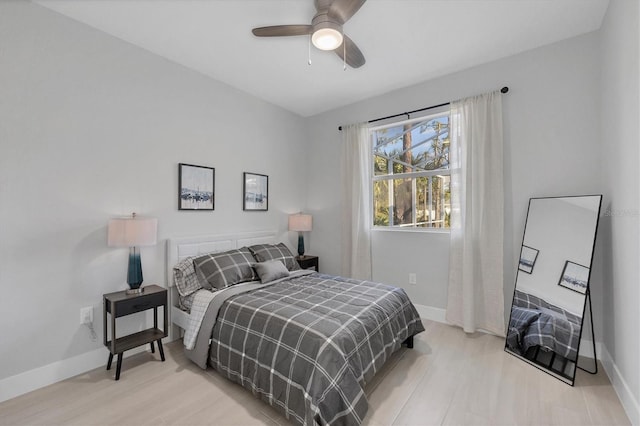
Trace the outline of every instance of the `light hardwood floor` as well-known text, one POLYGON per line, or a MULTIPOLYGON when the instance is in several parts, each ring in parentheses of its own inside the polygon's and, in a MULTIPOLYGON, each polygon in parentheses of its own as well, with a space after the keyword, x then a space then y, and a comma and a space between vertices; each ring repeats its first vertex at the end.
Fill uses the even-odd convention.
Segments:
MULTIPOLYGON (((520 425, 599 425, 630 424, 608 379, 602 370, 595 376, 578 370, 575 388, 571 387, 504 352, 502 339, 484 334, 465 335, 460 329, 425 320, 426 331, 416 337, 414 349, 400 349, 366 388, 370 406, 364 425, 520 425)), ((124 359, 120 382, 113 381, 114 367, 110 372, 100 368, 0 404, 0 425, 41 424, 45 425, 62 424, 94 425, 111 424, 193 425, 198 424, 223 425, 289 425, 288 421, 271 407, 253 397, 251 393, 221 377, 211 369, 203 371, 184 357, 180 341, 165 345, 166 363, 160 363, 158 354, 142 353, 124 359)))

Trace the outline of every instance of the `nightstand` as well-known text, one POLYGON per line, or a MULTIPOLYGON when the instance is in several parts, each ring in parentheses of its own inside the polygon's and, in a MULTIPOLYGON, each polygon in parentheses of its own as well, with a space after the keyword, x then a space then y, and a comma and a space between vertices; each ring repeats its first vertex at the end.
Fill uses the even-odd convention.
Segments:
POLYGON ((317 272, 319 272, 319 260, 318 256, 306 255, 301 256, 296 256, 295 258, 302 269, 313 269, 317 272))
POLYGON ((118 354, 115 380, 119 380, 121 371, 123 352, 150 343, 151 352, 155 354, 154 342, 157 342, 159 352, 163 363, 165 359, 161 339, 167 336, 168 329, 167 290, 156 285, 144 286, 144 291, 138 294, 128 295, 125 290, 103 295, 103 318, 104 344, 110 351, 107 367, 110 370, 114 354, 118 354), (131 314, 148 310, 153 308, 154 314, 154 322, 153 327, 136 333, 116 338, 116 319, 131 314), (161 305, 163 309, 164 319, 162 330, 158 328, 158 309, 161 305), (111 314, 111 339, 108 341, 107 324, 107 313, 111 314))

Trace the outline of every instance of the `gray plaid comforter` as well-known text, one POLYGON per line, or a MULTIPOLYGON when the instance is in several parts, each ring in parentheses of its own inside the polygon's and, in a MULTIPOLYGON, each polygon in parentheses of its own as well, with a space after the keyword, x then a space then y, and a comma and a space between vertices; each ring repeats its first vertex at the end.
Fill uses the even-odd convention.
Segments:
MULTIPOLYGON (((208 364, 231 380, 240 384, 265 401, 279 410, 294 423, 303 424, 357 425, 361 423, 368 409, 364 388, 392 353, 399 349, 404 340, 424 330, 418 314, 404 290, 387 285, 319 274, 313 274, 287 280, 228 298, 221 306, 212 330, 208 364)), ((202 327, 201 334, 206 334, 207 327, 202 327)))
POLYGON ((575 362, 577 358, 581 328, 581 318, 536 296, 516 290, 514 296, 513 304, 524 308, 540 310, 542 308, 547 309, 541 311, 540 315, 530 324, 522 337, 521 349, 524 354, 530 347, 539 346, 550 349, 556 353, 575 362))

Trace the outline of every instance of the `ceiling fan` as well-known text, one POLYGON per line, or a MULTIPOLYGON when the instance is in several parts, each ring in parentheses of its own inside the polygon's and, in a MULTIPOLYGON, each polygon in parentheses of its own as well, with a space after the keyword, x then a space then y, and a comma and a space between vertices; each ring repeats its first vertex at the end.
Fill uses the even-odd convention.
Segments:
POLYGON ((357 68, 365 64, 365 59, 361 51, 351 39, 343 33, 343 25, 359 10, 366 0, 313 0, 317 11, 310 25, 280 25, 254 28, 252 31, 255 36, 262 37, 294 36, 311 35, 311 41, 319 50, 332 50, 352 68, 357 68))

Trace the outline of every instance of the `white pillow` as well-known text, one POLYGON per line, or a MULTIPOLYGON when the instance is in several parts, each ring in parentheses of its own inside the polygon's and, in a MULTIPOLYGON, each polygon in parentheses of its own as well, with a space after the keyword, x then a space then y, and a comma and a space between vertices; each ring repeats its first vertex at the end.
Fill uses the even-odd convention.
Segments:
POLYGON ((260 279, 263 284, 273 281, 277 279, 282 278, 289 276, 289 271, 281 260, 270 260, 260 263, 256 263, 252 265, 260 278, 260 279))

